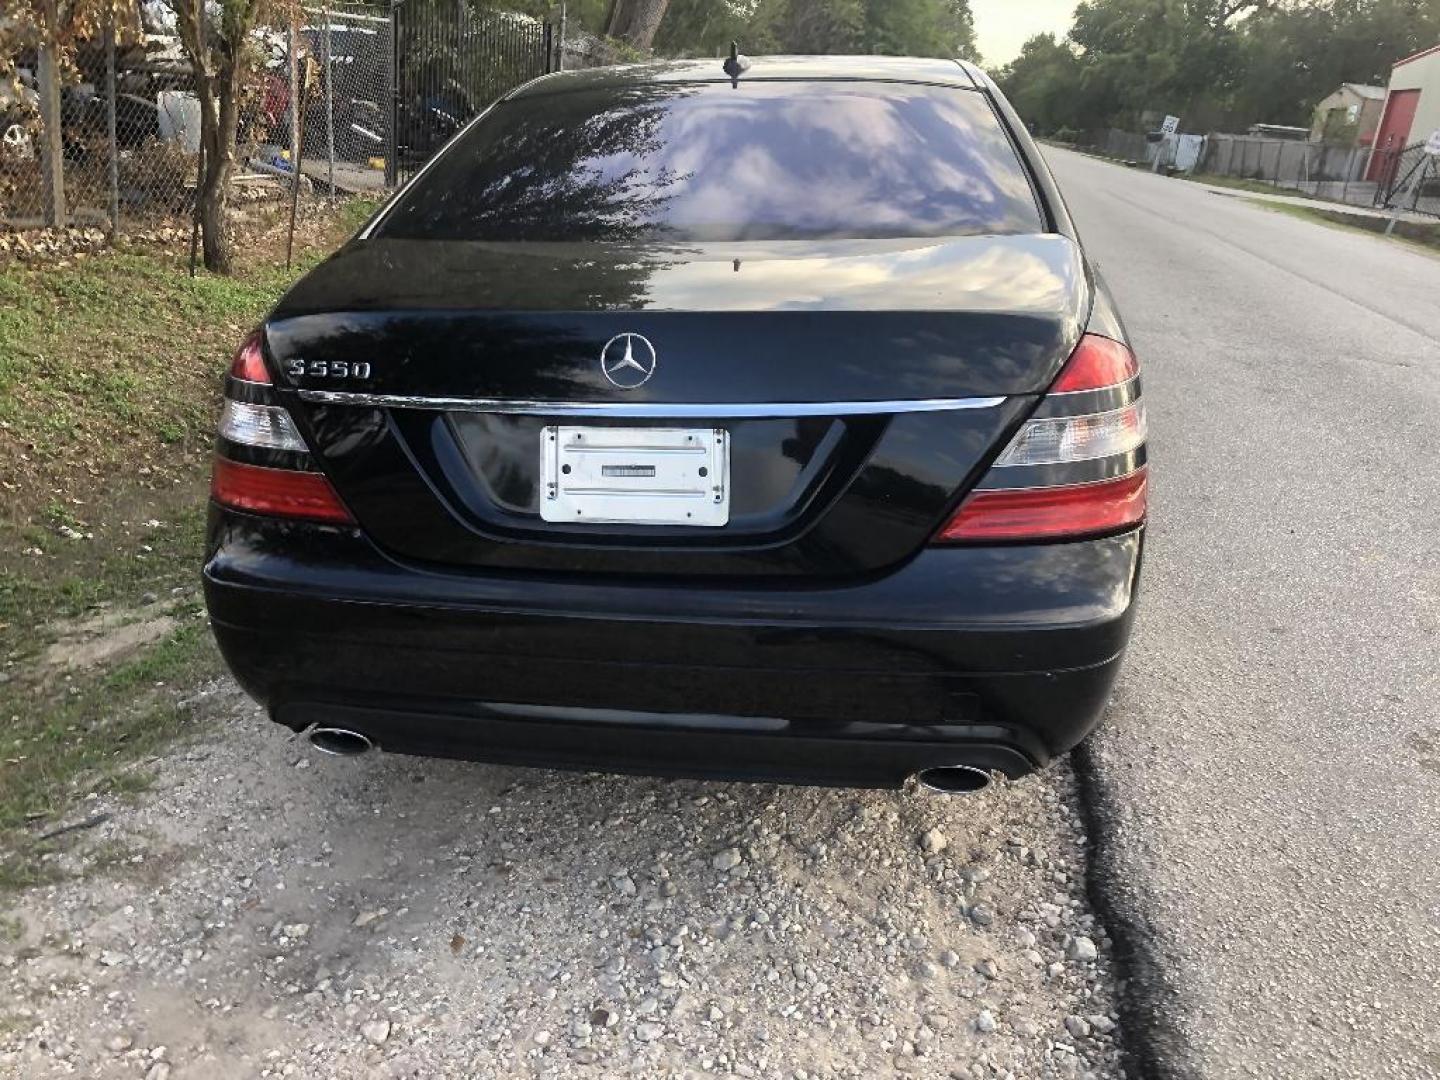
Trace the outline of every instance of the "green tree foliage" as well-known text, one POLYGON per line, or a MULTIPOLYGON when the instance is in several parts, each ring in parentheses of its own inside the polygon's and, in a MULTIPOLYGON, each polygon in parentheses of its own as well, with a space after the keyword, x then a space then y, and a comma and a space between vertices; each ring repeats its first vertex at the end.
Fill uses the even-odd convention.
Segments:
POLYGON ((756 15, 759 0, 671 0, 655 41, 655 52, 667 56, 719 56, 725 51, 732 40, 741 40, 749 51, 756 51, 751 40, 750 28, 756 15))
POLYGON ((885 54, 975 58, 974 31, 968 0, 672 0, 655 42, 657 52, 666 55, 717 55, 735 39, 748 54, 885 54))
POLYGON ((1296 5, 1259 13, 1247 22, 1241 50, 1242 67, 1235 87, 1233 107, 1237 114, 1273 122, 1309 125, 1315 104, 1345 82, 1386 86, 1393 61, 1440 42, 1440 0, 1336 0, 1330 3, 1296 5))
POLYGON ((1242 129, 1257 122, 1309 125, 1315 104, 1345 81, 1385 85, 1393 61, 1440 41, 1440 0, 1086 0, 1077 6, 1074 23, 1065 41, 1044 34, 1027 42, 1021 54, 996 76, 1019 110, 1041 132, 1113 125, 1133 128, 1163 112, 1180 115, 1189 130, 1242 129))
POLYGON ((751 51, 808 54, 883 54, 975 58, 974 31, 968 0, 761 0, 752 19, 757 45, 751 51))
POLYGON ((1020 55, 1004 71, 1012 103, 1027 122, 1040 131, 1051 132, 1082 127, 1090 114, 1109 110, 1108 106, 1085 100, 1079 92, 1085 79, 1079 55, 1068 43, 1058 40, 1053 34, 1045 33, 1027 39, 1020 55))

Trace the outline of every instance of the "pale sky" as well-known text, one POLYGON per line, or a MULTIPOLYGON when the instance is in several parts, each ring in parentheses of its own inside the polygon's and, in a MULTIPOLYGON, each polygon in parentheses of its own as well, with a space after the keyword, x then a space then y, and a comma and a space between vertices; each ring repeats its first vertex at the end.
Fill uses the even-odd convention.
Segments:
POLYGON ((1003 66, 1016 56, 1027 39, 1037 33, 1052 32, 1061 38, 1071 25, 1074 10, 1080 0, 969 0, 976 30, 977 45, 982 55, 986 68, 993 71, 1003 66))

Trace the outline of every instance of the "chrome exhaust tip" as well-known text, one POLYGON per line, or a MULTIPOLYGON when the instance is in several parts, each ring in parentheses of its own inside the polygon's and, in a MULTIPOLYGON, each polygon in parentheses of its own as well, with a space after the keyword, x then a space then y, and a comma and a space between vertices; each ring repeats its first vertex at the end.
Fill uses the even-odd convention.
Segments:
POLYGON ((919 787, 927 791, 944 794, 957 794, 978 792, 989 786, 991 778, 987 771, 975 767, 963 765, 937 767, 923 770, 915 774, 914 778, 919 787))
POLYGON ((368 737, 358 732, 346 729, 325 727, 316 727, 309 732, 308 737, 311 746, 320 753, 335 756, 357 756, 373 749, 373 743, 368 737))

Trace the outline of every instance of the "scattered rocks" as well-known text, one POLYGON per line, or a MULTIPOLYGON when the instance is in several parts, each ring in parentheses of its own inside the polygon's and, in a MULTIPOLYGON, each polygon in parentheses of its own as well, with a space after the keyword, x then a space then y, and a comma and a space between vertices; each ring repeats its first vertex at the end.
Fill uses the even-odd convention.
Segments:
POLYGON ((1071 959, 1086 962, 1097 960, 1098 951, 1094 942, 1089 936, 1079 935, 1072 940, 1067 951, 1067 956, 1071 959))
POLYGON ((361 1026, 360 1033, 366 1041, 376 1046, 383 1045, 389 1038, 392 1028, 391 1021, 384 1019, 378 1019, 367 1022, 361 1026))
POLYGON ((1090 1035, 1091 1027, 1085 1019, 1077 1015, 1070 1015, 1065 1018, 1064 1023, 1065 1028, 1070 1035, 1076 1038, 1082 1038, 1090 1035))
POLYGON ((178 1017, 165 1063, 174 1075, 341 1076, 375 1080, 444 1075, 571 1076, 680 1076, 683 1072, 757 1080, 837 1080, 890 1075, 1114 1080, 1120 1074, 1104 935, 1085 903, 1083 860, 1064 766, 950 805, 927 796, 561 774, 380 756, 356 768, 294 771, 295 744, 245 705, 164 762, 166 783, 129 804, 98 797, 110 834, 145 847, 143 869, 164 867, 164 884, 104 873, 61 881, 24 913, 26 960, 0 939, 0 999, 33 1011, 0 1030, 0 1073, 130 1076, 163 1063, 116 1034, 144 1043, 160 1002, 178 1017), (1097 946, 1095 960, 1065 959, 1053 980, 1046 965, 1072 955, 1081 936, 1097 946), (1011 831, 1024 836, 1029 860, 1004 843, 1011 831), (80 974, 84 991, 55 979, 57 969, 80 974))
POLYGON ((134 1040, 132 1036, 127 1033, 118 1033, 108 1040, 107 1047, 112 1053, 120 1054, 130 1050, 134 1045, 134 1040))
POLYGON ((1085 1018, 1092 1029, 1096 1032, 1102 1035, 1109 1035, 1115 1030, 1116 1024, 1110 1017, 1103 1014, 1091 1014, 1085 1018))
POLYGON ((949 841, 945 834, 938 828, 931 828, 920 837, 920 846, 923 853, 928 856, 937 855, 942 852, 948 847, 949 841))
POLYGON ((712 860, 712 866, 717 870, 728 872, 741 865, 743 857, 739 849, 735 847, 729 847, 716 854, 712 860))

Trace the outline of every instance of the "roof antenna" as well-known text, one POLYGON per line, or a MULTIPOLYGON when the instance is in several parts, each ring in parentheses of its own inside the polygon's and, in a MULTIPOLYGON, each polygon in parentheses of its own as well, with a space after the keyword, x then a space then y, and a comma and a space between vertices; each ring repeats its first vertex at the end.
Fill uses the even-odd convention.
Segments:
POLYGON ((730 53, 723 65, 723 69, 732 82, 732 88, 738 88, 740 75, 750 68, 751 62, 749 58, 738 53, 738 42, 732 40, 730 47, 730 53))

